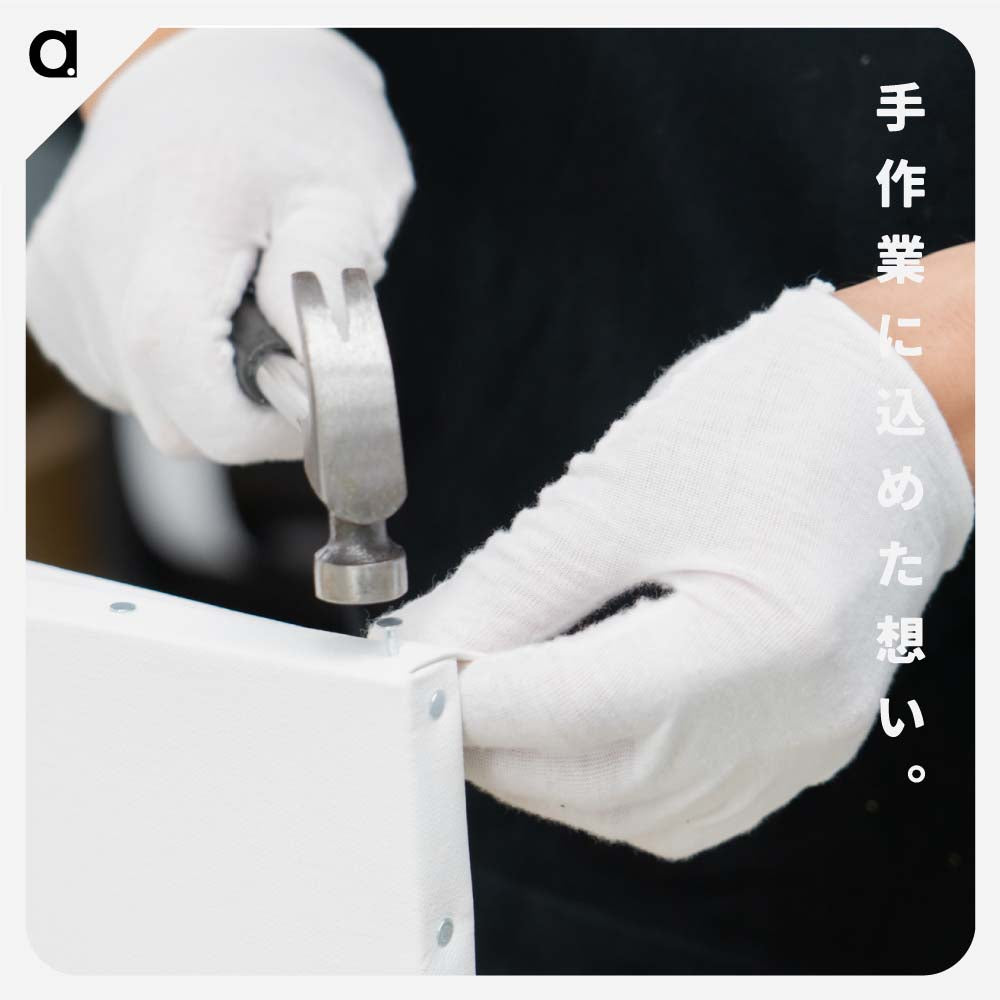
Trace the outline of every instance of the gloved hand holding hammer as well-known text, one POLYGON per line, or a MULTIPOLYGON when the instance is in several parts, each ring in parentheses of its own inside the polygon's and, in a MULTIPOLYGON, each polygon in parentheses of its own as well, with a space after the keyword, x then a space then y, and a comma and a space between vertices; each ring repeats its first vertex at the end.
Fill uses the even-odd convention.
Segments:
POLYGON ((318 30, 210 30, 181 32, 140 53, 90 101, 83 141, 29 235, 27 309, 30 329, 43 351, 85 392, 105 405, 136 415, 154 445, 172 455, 202 454, 219 462, 242 463, 302 457, 302 435, 271 409, 250 403, 234 380, 230 321, 255 270, 256 301, 267 319, 301 360, 302 348, 290 293, 290 275, 298 270, 315 272, 339 320, 342 268, 364 268, 374 283, 385 269, 384 255, 414 187, 406 146, 387 103, 379 69, 340 34, 318 30))

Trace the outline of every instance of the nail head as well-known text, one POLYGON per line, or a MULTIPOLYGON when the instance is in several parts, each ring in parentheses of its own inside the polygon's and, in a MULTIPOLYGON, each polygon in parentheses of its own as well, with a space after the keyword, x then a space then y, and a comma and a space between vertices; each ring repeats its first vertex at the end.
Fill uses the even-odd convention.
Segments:
POLYGON ((430 700, 429 707, 429 713, 431 718, 435 720, 441 717, 444 710, 446 702, 446 693, 442 690, 438 688, 433 694, 430 700))

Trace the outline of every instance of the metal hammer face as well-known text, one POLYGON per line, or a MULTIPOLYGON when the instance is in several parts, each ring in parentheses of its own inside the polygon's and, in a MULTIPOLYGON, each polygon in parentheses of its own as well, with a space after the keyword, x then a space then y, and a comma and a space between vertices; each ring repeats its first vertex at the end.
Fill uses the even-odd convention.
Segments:
POLYGON ((342 273, 346 321, 344 331, 337 328, 317 277, 309 271, 292 275, 293 296, 305 350, 309 413, 305 444, 305 468, 312 487, 330 514, 330 541, 314 555, 315 594, 322 600, 346 604, 369 604, 396 601, 408 587, 405 551, 388 537, 385 520, 399 509, 406 497, 405 471, 393 372, 381 317, 373 290, 363 269, 347 269, 342 273))

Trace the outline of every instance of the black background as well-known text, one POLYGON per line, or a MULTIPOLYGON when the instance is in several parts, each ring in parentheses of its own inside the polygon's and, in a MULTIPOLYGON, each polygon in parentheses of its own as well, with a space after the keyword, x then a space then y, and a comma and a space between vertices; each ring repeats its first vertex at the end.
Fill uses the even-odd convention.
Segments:
MULTIPOLYGON (((413 159, 418 187, 378 292, 396 368, 410 495, 392 530, 408 551, 412 594, 424 592, 525 505, 652 383, 657 373, 695 343, 731 327, 790 287, 817 275, 843 286, 874 275, 882 233, 921 233, 928 252, 973 238, 973 65, 961 43, 942 30, 347 31, 379 64, 413 159), (881 209, 875 176, 886 157, 927 166, 926 193, 911 209, 881 209), (918 81, 927 116, 892 134, 876 116, 880 84, 918 81)), ((973 934, 973 553, 971 544, 961 566, 945 579, 925 615, 925 661, 901 669, 890 696, 920 701, 927 725, 890 741, 877 725, 856 761, 828 784, 808 790, 751 832, 686 862, 670 863, 520 814, 468 789, 479 972, 935 973, 961 958, 973 934), (928 772, 922 785, 910 784, 905 771, 919 761, 928 772)), ((311 549, 323 539, 323 520, 297 466, 274 465, 234 470, 230 476, 244 519, 260 541, 259 563, 244 579, 225 583, 179 572, 152 555, 129 523, 109 450, 101 498, 104 543, 117 578, 307 624, 361 630, 362 619, 315 603, 310 588, 311 549), (300 554, 287 527, 309 525, 300 554)))

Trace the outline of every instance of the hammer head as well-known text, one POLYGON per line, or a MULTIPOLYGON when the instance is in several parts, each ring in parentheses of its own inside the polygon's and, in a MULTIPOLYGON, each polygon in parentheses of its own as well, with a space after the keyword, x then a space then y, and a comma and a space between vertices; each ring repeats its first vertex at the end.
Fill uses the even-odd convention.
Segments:
POLYGON ((340 604, 372 604, 393 601, 404 595, 408 587, 406 556, 403 548, 389 538, 384 520, 367 525, 354 524, 331 515, 329 542, 314 554, 314 573, 315 593, 323 600, 340 604))
POLYGON ((305 465, 310 484, 330 513, 330 540, 315 555, 314 576, 316 595, 322 600, 344 604, 368 604, 395 601, 406 593, 407 583, 405 551, 388 537, 385 521, 400 508, 406 496, 406 482, 393 370, 378 305, 364 269, 347 269, 342 273, 346 321, 344 330, 338 329, 315 274, 301 271, 292 276, 292 290, 304 348, 310 414, 306 432, 305 465))

